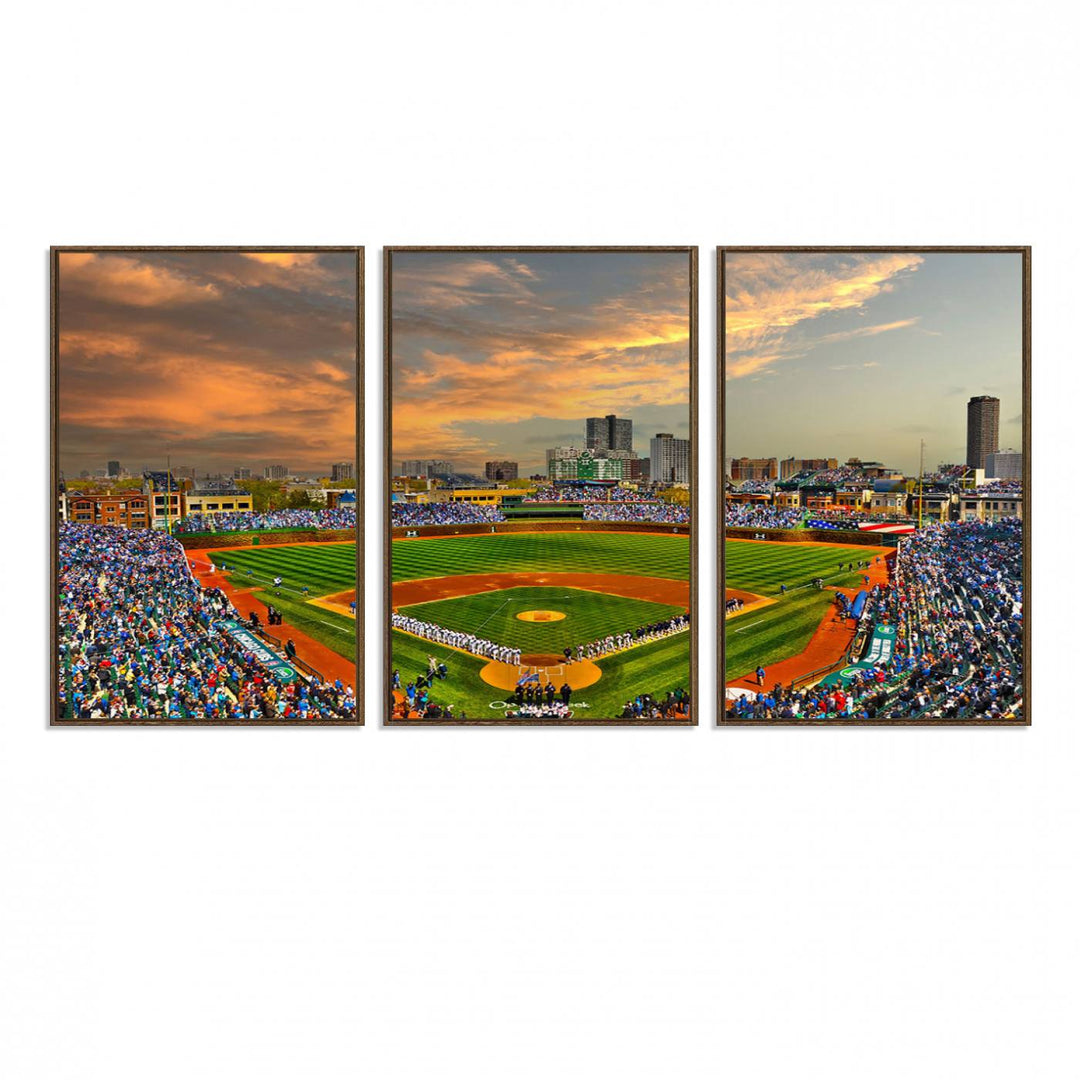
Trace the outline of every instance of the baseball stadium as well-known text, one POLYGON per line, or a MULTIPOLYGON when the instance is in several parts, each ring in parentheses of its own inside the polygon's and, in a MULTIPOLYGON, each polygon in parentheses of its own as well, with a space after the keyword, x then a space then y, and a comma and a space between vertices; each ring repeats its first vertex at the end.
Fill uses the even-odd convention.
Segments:
POLYGON ((956 487, 956 477, 935 477, 925 491, 879 513, 837 505, 835 488, 822 500, 825 485, 818 474, 783 484, 735 484, 728 489, 724 536, 724 643, 725 717, 728 722, 804 722, 845 720, 907 722, 985 718, 1015 721, 1023 712, 1022 534, 1019 484, 984 487, 977 494, 956 487), (784 495, 802 487, 801 499, 784 505, 784 495), (957 520, 949 515, 953 506, 963 511, 957 520))
POLYGON ((85 496, 71 496, 59 529, 59 715, 61 719, 355 722, 357 555, 354 505, 333 509, 187 516, 158 528, 120 527, 83 520, 85 496))
POLYGON ((599 490, 571 493, 552 485, 521 495, 506 494, 506 506, 472 502, 391 502, 391 670, 392 722, 451 720, 477 722, 690 722, 690 527, 687 509, 625 492, 599 490))
POLYGON ((361 362, 362 250, 355 248, 162 248, 54 249, 54 349, 56 408, 53 451, 55 515, 55 721, 82 723, 358 723, 356 605, 357 378, 361 362))
POLYGON ((386 252, 386 545, 388 550, 386 660, 388 723, 691 724, 692 717, 691 512, 694 459, 691 414, 696 293, 696 248, 544 249, 389 248, 386 252))

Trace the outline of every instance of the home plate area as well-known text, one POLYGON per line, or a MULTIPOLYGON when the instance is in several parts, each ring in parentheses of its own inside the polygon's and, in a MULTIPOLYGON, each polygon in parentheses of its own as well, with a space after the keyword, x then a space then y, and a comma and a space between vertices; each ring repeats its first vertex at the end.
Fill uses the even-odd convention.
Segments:
POLYGON ((601 678, 601 670, 595 662, 585 660, 568 663, 560 656, 537 654, 522 655, 522 663, 517 665, 495 661, 488 662, 480 671, 481 678, 490 685, 503 690, 514 691, 521 681, 534 673, 538 675, 540 684, 544 685, 549 681, 558 688, 565 683, 575 690, 590 686, 601 678))

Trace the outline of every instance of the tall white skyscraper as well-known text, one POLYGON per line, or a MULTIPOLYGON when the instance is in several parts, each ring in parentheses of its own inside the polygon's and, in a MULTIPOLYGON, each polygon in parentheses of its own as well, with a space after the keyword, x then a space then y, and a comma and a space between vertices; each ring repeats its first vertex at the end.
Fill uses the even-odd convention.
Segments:
POLYGON ((686 484, 690 482, 690 440, 677 438, 672 433, 659 433, 650 440, 650 477, 654 482, 686 484))

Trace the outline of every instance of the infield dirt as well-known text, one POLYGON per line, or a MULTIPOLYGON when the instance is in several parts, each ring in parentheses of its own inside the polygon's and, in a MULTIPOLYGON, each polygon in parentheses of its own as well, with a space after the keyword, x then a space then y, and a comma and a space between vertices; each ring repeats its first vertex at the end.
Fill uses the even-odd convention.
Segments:
POLYGON ((690 589, 689 582, 684 580, 611 574, 509 572, 505 573, 463 575, 402 581, 392 584, 391 603, 394 610, 411 605, 512 588, 545 586, 571 588, 675 606, 689 607, 690 589))
MULTIPOLYGON (((273 635, 281 639, 292 639, 296 647, 298 657, 311 665, 330 681, 339 679, 347 685, 355 687, 357 680, 356 664, 351 660, 346 658, 287 622, 273 627, 273 635)), ((213 552, 235 550, 223 547, 212 549, 189 550, 186 555, 194 565, 194 573, 202 586, 220 588, 244 619, 252 611, 256 611, 264 626, 268 626, 267 606, 255 596, 253 588, 239 589, 229 583, 225 574, 221 573, 208 557, 213 552)))
MULTIPOLYGON (((763 686, 770 689, 778 683, 787 685, 811 672, 840 665, 855 636, 856 626, 852 620, 836 618, 835 609, 831 608, 824 616, 806 646, 800 653, 766 667, 765 681, 760 686, 753 672, 741 677, 727 680, 726 686, 757 690, 763 686)), ((893 549, 879 549, 886 556, 882 562, 873 564, 864 571, 869 580, 868 587, 888 584, 890 566, 895 553, 893 549)), ((826 591, 843 593, 849 600, 854 600, 859 588, 828 586, 826 591)), ((751 608, 748 604, 739 614, 744 614, 751 608)), ((736 590, 727 590, 729 596, 736 590)))

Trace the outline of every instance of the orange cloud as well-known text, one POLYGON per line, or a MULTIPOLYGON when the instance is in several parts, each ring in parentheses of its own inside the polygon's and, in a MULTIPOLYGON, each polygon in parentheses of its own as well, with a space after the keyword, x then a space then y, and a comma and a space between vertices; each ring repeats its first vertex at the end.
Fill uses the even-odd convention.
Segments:
POLYGON ((492 443, 481 425, 511 425, 540 418, 551 419, 554 431, 566 430, 567 422, 554 419, 652 407, 689 406, 689 262, 682 256, 619 255, 542 257, 523 252, 515 254, 410 256, 393 261, 393 315, 393 449, 395 456, 446 456, 475 462, 494 452, 526 456, 537 452, 503 431, 500 446, 492 443))
POLYGON ((332 461, 352 458, 355 445, 355 262, 348 254, 284 265, 248 260, 240 253, 164 252, 115 255, 62 255, 59 279, 59 428, 62 469, 98 468, 106 458, 121 456, 128 468, 159 463, 167 444, 201 470, 279 460, 304 470, 327 468, 332 461), (290 290, 254 288, 243 267, 258 275, 293 275, 290 290))
POLYGON ((318 254, 310 252, 242 252, 242 256, 253 261, 279 267, 290 268, 301 266, 311 267, 318 261, 318 254))
POLYGON ((92 298, 140 307, 196 303, 217 300, 221 294, 216 284, 192 279, 143 257, 132 255, 81 253, 60 253, 60 271, 67 289, 75 289, 92 298))
MULTIPOLYGON (((725 281, 726 378, 735 379, 760 371, 782 360, 805 354, 810 346, 795 339, 791 332, 802 324, 838 312, 866 309, 866 305, 890 289, 896 276, 915 270, 925 261, 917 254, 892 253, 857 255, 823 261, 811 255, 779 253, 733 253, 726 256, 725 281)), ((907 319, 841 331, 815 339, 816 345, 883 333, 914 325, 918 319, 907 319)))

